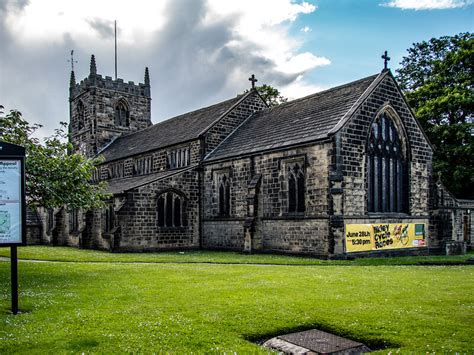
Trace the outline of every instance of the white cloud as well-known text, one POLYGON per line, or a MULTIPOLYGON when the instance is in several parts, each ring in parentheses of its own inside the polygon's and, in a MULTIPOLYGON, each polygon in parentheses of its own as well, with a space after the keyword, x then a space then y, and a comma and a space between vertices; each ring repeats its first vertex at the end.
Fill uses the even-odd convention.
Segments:
POLYGON ((317 10, 316 6, 304 0, 241 0, 237 1, 205 0, 184 1, 180 0, 153 1, 137 0, 130 2, 103 0, 32 0, 28 1, 0 0, 0 40, 2 47, 0 58, 0 96, 4 107, 21 109, 29 120, 45 124, 45 130, 52 131, 58 122, 68 120, 68 84, 70 67, 67 61, 72 48, 79 63, 75 65, 76 79, 81 80, 88 74, 90 53, 96 54, 98 74, 113 76, 113 21, 118 20, 118 75, 125 80, 143 81, 144 66, 149 66, 152 86, 152 118, 154 122, 234 96, 249 87, 248 76, 253 73, 259 78, 258 84, 266 83, 287 91, 286 95, 293 98, 319 89, 305 82, 305 74, 317 67, 331 64, 328 58, 301 49, 304 39, 290 34, 291 26, 298 26, 298 19, 317 10))
POLYGON ((276 69, 284 73, 293 74, 302 74, 316 67, 321 66, 329 65, 330 61, 326 58, 322 57, 318 57, 308 52, 299 54, 293 55, 292 54, 289 58, 280 60, 279 61, 276 69))
POLYGON ((312 30, 310 27, 306 26, 300 29, 302 30, 299 31, 306 33, 311 32, 312 30))
POLYGON ((382 6, 389 7, 412 10, 422 10, 445 9, 450 9, 464 7, 473 4, 474 0, 393 0, 386 3, 379 4, 382 6))
POLYGON ((291 100, 312 94, 318 92, 325 90, 328 87, 319 86, 309 83, 304 80, 303 76, 298 76, 296 80, 287 85, 282 87, 280 91, 284 97, 286 97, 291 100))

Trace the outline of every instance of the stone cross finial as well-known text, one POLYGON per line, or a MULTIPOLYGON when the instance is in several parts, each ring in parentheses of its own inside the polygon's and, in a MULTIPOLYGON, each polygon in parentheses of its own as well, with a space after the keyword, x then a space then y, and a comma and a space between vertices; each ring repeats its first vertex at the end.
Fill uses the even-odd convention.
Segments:
POLYGON ((383 69, 384 71, 388 70, 387 65, 388 65, 388 61, 392 58, 388 57, 388 53, 387 50, 385 50, 384 55, 381 56, 382 59, 384 59, 384 69, 383 69))
POLYGON ((252 89, 255 89, 255 84, 258 80, 256 79, 254 74, 252 74, 250 78, 247 80, 251 81, 252 85, 252 89))

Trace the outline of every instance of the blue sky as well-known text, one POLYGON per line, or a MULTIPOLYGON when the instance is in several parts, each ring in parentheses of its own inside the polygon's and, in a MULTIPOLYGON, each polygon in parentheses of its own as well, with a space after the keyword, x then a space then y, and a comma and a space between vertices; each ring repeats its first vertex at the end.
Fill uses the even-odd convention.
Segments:
POLYGON ((436 37, 455 34, 468 31, 473 32, 474 26, 474 6, 464 6, 457 8, 422 10, 405 9, 380 6, 383 1, 363 0, 321 0, 312 2, 319 7, 314 13, 302 16, 297 26, 292 27, 292 34, 306 37, 302 50, 313 51, 332 60, 330 65, 321 67, 308 74, 308 78, 312 81, 331 86, 338 82, 344 82, 373 74, 382 68, 383 62, 380 57, 387 49, 391 58, 389 65, 393 72, 398 68, 402 59, 407 53, 407 49, 414 43, 436 37), (300 30, 306 26, 310 28, 312 32, 305 33, 300 30))
POLYGON ((248 78, 253 72, 259 80, 258 84, 267 83, 276 87, 290 99, 306 95, 379 72, 383 68, 382 53, 387 49, 391 58, 389 65, 394 71, 412 43, 436 37, 474 30, 474 0, 232 0, 166 0, 158 1, 136 0, 132 2, 105 0, 0 0, 0 103, 7 109, 19 109, 29 121, 44 124, 39 135, 46 136, 58 127, 58 122, 69 120, 68 89, 70 71, 69 52, 74 49, 76 79, 80 80, 88 75, 90 55, 95 53, 99 74, 113 76, 113 21, 117 19, 119 32, 119 76, 126 81, 143 82, 144 67, 149 66, 152 86, 152 121, 156 122, 233 97, 249 87, 248 78))

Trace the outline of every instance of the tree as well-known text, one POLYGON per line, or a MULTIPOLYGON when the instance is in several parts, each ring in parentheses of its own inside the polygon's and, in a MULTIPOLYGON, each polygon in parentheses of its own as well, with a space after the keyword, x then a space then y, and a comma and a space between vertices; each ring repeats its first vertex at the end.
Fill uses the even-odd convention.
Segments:
POLYGON ((92 208, 104 206, 102 200, 108 196, 104 192, 106 185, 103 183, 91 184, 92 173, 100 161, 99 159, 88 159, 79 154, 70 154, 66 153, 71 149, 71 144, 67 143, 67 123, 60 122, 60 128, 55 130, 53 135, 44 139, 42 145, 37 138, 32 137, 33 133, 42 126, 38 124, 30 125, 22 116, 19 111, 11 110, 6 116, 2 110, 4 106, 0 106, 0 140, 25 147, 26 151, 25 168, 27 202, 30 206, 57 207, 67 205, 73 208, 92 208))
POLYGON ((443 182, 447 188, 457 196, 464 198, 474 198, 474 86, 474 39, 472 33, 461 33, 457 35, 433 38, 428 42, 415 43, 408 51, 408 55, 403 58, 401 64, 402 68, 397 70, 397 79, 410 105, 414 110, 417 117, 435 148, 433 165, 435 173, 440 175, 443 182))
MULTIPOLYGON (((265 100, 269 107, 273 107, 279 105, 288 101, 288 99, 281 95, 281 94, 278 89, 275 88, 270 85, 264 84, 260 86, 256 86, 256 88, 261 97, 265 100)), ((249 90, 245 90, 244 94, 245 94, 250 91, 249 90)))
POLYGON ((266 84, 264 84, 260 86, 255 87, 261 96, 267 103, 270 107, 273 107, 279 105, 288 101, 288 99, 281 95, 281 94, 278 89, 266 84))

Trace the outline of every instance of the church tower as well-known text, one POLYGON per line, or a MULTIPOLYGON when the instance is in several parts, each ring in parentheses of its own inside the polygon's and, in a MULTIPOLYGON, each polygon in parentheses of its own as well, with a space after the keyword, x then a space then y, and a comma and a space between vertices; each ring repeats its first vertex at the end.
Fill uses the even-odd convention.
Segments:
POLYGON ((76 83, 74 70, 71 71, 69 92, 70 114, 70 134, 74 152, 80 152, 89 157, 93 157, 115 138, 147 128, 151 125, 151 92, 148 68, 145 69, 144 83, 135 84, 130 80, 127 84, 120 78, 114 80, 108 76, 104 78, 98 74, 94 55, 91 55, 89 76, 80 82, 76 83))

